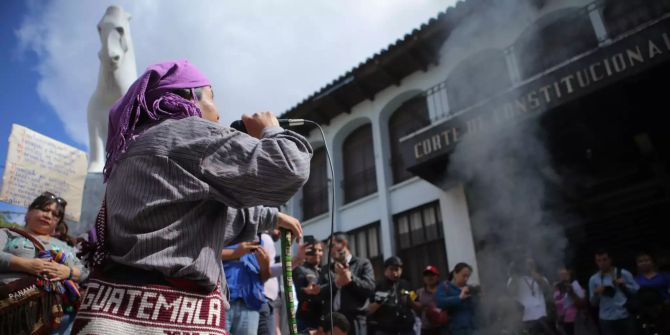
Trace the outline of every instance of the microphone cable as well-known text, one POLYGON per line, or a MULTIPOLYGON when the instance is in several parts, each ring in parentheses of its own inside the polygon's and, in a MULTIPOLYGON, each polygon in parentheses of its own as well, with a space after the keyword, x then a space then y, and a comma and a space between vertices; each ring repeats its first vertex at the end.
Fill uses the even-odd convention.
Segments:
POLYGON ((304 119, 279 119, 279 124, 290 127, 301 126, 307 124, 314 125, 319 131, 321 135, 326 156, 330 172, 330 188, 331 192, 330 211, 330 234, 328 238, 327 259, 327 273, 329 292, 329 313, 330 331, 334 331, 333 306, 333 282, 331 269, 332 265, 331 251, 332 251, 335 222, 335 198, 336 200, 335 173, 332 158, 324 132, 321 126, 317 123, 313 121, 304 119))
MULTIPOLYGON (((313 121, 304 119, 278 119, 280 126, 289 128, 309 124, 315 126, 320 132, 330 172, 330 188, 331 192, 330 211, 330 234, 328 238, 327 259, 327 273, 329 292, 329 313, 330 331, 334 331, 333 306, 333 282, 331 269, 332 265, 331 255, 333 244, 333 239, 335 223, 335 198, 336 200, 335 173, 332 158, 324 132, 321 126, 317 123, 313 121)), ((289 330, 292 335, 297 335, 297 328, 295 325, 295 314, 293 310, 293 294, 292 296, 293 288, 292 283, 287 279, 292 279, 290 256, 286 257, 285 254, 290 247, 290 243, 286 242, 289 239, 285 231, 282 231, 282 256, 284 285, 287 313, 289 317, 289 330), (288 249, 284 243, 288 243, 288 249)), ((241 120, 237 120, 231 123, 230 127, 243 132, 247 133, 246 128, 241 120)))

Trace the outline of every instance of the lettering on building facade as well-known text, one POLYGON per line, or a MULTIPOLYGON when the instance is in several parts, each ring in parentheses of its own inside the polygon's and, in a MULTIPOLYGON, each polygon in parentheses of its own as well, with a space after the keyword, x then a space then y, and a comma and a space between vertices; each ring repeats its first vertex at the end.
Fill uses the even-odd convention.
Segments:
POLYGON ((670 19, 666 19, 640 32, 622 39, 610 45, 596 49, 551 72, 540 76, 501 93, 478 105, 464 110, 454 117, 401 140, 401 155, 410 168, 440 156, 446 155, 453 151, 457 143, 465 137, 493 129, 504 124, 540 114, 555 107, 578 98, 612 83, 650 68, 670 58, 670 19))

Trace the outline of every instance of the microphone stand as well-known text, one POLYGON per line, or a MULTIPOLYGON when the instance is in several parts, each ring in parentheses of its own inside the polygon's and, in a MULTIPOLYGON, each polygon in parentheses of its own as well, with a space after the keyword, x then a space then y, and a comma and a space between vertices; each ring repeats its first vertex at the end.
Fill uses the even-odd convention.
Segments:
POLYGON ((281 236, 280 240, 281 246, 281 254, 282 272, 283 284, 286 306, 286 310, 288 317, 288 326, 290 335, 298 335, 297 323, 294 306, 295 306, 293 290, 292 267, 291 242, 291 233, 288 229, 280 228, 281 236))

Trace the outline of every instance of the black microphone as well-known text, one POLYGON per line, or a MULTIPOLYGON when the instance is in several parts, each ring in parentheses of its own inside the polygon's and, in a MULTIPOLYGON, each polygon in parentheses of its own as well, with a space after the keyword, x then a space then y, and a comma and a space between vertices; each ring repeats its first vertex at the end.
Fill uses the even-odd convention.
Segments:
MULTIPOLYGON (((285 128, 288 127, 292 127, 304 125, 305 121, 304 119, 278 119, 279 125, 285 128)), ((232 128, 242 132, 247 133, 247 130, 242 120, 236 120, 231 123, 230 126, 232 128)))

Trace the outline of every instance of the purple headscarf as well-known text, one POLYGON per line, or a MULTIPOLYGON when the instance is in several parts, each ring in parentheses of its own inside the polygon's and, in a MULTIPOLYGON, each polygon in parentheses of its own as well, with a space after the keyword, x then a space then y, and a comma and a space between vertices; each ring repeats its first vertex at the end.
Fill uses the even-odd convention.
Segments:
POLYGON ((108 136, 106 147, 106 162, 103 172, 106 183, 116 162, 127 149, 133 139, 143 131, 156 124, 166 119, 180 119, 191 116, 202 116, 201 112, 194 101, 185 99, 171 91, 178 89, 189 89, 212 85, 209 80, 193 65, 186 60, 164 62, 152 65, 132 84, 127 93, 112 106, 109 116, 108 136), (138 128, 141 119, 142 125, 138 128))

